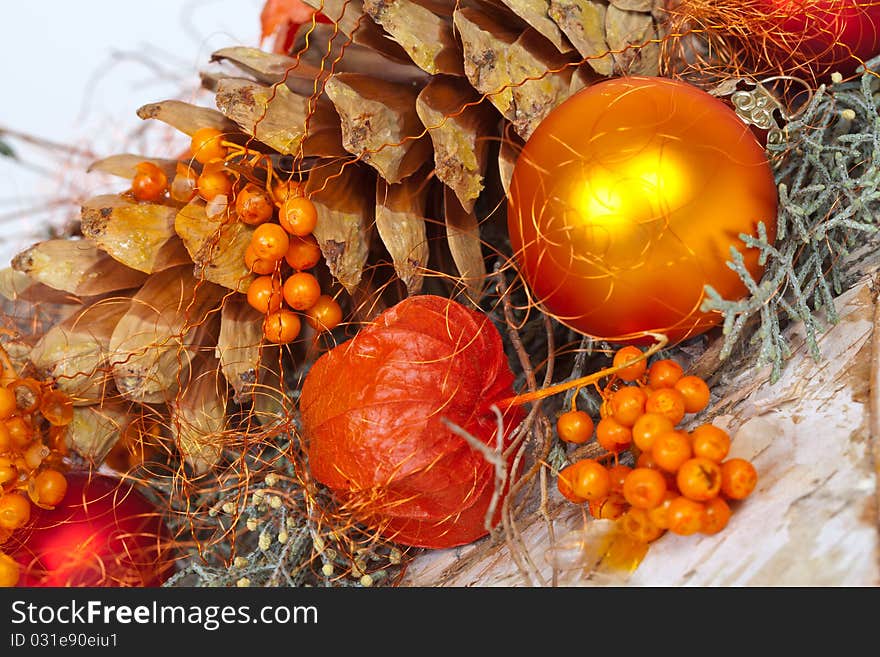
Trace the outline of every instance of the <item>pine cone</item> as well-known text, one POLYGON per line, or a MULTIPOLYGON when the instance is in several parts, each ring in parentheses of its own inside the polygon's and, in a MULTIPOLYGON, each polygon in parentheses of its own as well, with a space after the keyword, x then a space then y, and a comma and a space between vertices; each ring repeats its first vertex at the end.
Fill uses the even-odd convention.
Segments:
MULTIPOLYGON (((203 74, 203 83, 215 91, 218 111, 173 100, 147 105, 137 112, 142 118, 160 120, 191 136, 199 128, 214 127, 248 154, 225 164, 242 183, 260 184, 270 161, 275 175, 301 180, 319 215, 315 234, 326 262, 329 281, 347 292, 347 309, 360 320, 407 294, 429 291, 478 299, 484 287, 488 254, 481 240, 481 225, 490 230, 510 177, 518 148, 552 109, 579 89, 613 74, 658 74, 659 0, 464 0, 306 0, 333 22, 301 25, 288 55, 241 47, 223 49, 212 55, 220 69, 203 74)), ((262 343, 262 317, 245 302, 243 294, 253 278, 243 258, 254 228, 236 220, 231 202, 219 211, 202 200, 142 202, 125 193, 89 199, 82 208, 82 239, 53 240, 36 245, 16 258, 13 267, 41 284, 79 297, 83 307, 44 336, 31 353, 33 363, 76 400, 77 416, 69 442, 82 453, 99 462, 132 422, 145 426, 144 415, 158 422, 191 467, 202 473, 219 460, 232 413, 244 406, 265 422, 278 421, 287 411, 279 383, 280 350, 262 343)), ((151 160, 178 183, 180 162, 122 154, 95 163, 93 169, 131 179, 139 162, 151 160)))

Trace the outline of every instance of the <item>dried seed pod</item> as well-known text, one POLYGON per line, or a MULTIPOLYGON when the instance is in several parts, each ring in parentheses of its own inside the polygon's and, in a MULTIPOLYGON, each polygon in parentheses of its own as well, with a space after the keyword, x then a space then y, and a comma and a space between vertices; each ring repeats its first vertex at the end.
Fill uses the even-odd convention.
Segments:
POLYGON ((75 407, 72 421, 67 425, 66 440, 68 447, 96 465, 101 463, 119 439, 122 433, 133 417, 129 414, 130 405, 121 403, 105 402, 103 404, 75 407))
POLYGON ((201 128, 209 127, 217 129, 224 133, 238 133, 236 125, 221 113, 214 109, 193 105, 179 100, 167 100, 162 102, 147 104, 137 110, 137 115, 142 119, 157 119, 190 136, 201 128))
POLYGON ((153 274, 132 298, 131 306, 116 326, 110 340, 110 360, 117 388, 122 395, 133 401, 148 403, 162 403, 173 397, 186 379, 189 364, 196 349, 206 344, 215 344, 219 307, 225 292, 222 287, 194 278, 190 266, 181 266, 153 274))
POLYGON ((117 195, 102 195, 88 200, 82 205, 81 220, 83 234, 117 261, 141 272, 152 273, 188 262, 188 256, 174 229, 174 224, 179 206, 151 203, 139 203, 117 195))
POLYGON ((341 73, 331 76, 327 81, 326 92, 332 101, 342 121, 342 138, 345 149, 376 169, 387 182, 395 183, 412 174, 427 161, 430 153, 430 144, 416 110, 416 101, 418 90, 409 85, 390 82, 377 77, 352 73, 341 73))
POLYGON ((496 134, 499 117, 486 100, 482 102, 470 85, 462 79, 440 76, 436 76, 418 95, 416 109, 422 122, 427 129, 434 148, 434 164, 437 177, 453 190, 464 208, 470 212, 483 187, 483 180, 488 160, 488 153, 491 137, 496 134))
POLYGON ((220 362, 214 358, 201 355, 193 363, 192 376, 187 384, 170 404, 171 432, 176 445, 181 454, 196 474, 204 474, 219 460, 226 440, 225 432, 227 424, 226 407, 228 394, 226 381, 220 374, 220 362))
POLYGON ((480 298, 486 277, 486 267, 482 254, 478 220, 475 215, 467 211, 463 208, 454 194, 449 188, 444 188, 444 197, 445 217, 448 243, 461 280, 462 285, 467 291, 474 303, 480 298))
POLYGON ((34 280, 53 288, 81 296, 94 296, 136 287, 142 284, 146 278, 145 274, 121 264, 87 240, 69 239, 55 239, 38 243, 15 256, 12 261, 12 268, 26 274, 34 280))
POLYGON ((257 378, 257 372, 260 365, 262 352, 278 352, 273 347, 263 344, 263 332, 262 327, 265 316, 252 308, 243 297, 234 297, 226 300, 221 311, 220 330, 215 355, 219 360, 222 372, 233 389, 234 395, 233 400, 237 403, 250 401, 257 378))
POLYGON ((122 297, 102 300, 76 312, 61 323, 49 329, 30 350, 30 362, 46 377, 52 377, 56 388, 68 395, 75 405, 85 405, 97 403, 114 395, 115 387, 107 366, 111 337, 116 325, 129 308, 130 302, 129 298, 122 297))
POLYGON ((238 221, 223 224, 207 216, 206 203, 198 198, 193 200, 176 214, 174 226, 185 247, 194 266, 195 275, 218 285, 241 292, 246 292, 254 277, 249 270, 245 262, 245 254, 255 228, 238 221))
POLYGON ((452 6, 439 3, 428 3, 417 0, 364 0, 363 10, 392 37, 395 41, 401 45, 415 64, 428 73, 439 74, 463 75, 462 56, 460 48, 453 32, 451 18, 452 6))
POLYGON ((215 102, 220 110, 250 135, 283 154, 298 154, 301 148, 304 155, 336 156, 344 154, 339 137, 340 131, 338 118, 329 104, 322 100, 314 101, 310 97, 298 95, 285 86, 265 86, 240 78, 228 78, 219 81, 215 102), (308 124, 308 135, 305 129, 308 124))
POLYGON ((356 288, 361 279, 364 265, 368 258, 369 233, 374 217, 374 177, 367 168, 340 163, 323 167, 311 171, 306 188, 306 193, 316 206, 318 219, 314 232, 331 273, 350 292, 356 288))
POLYGON ((425 217, 426 203, 429 186, 425 176, 416 174, 395 185, 389 185, 381 179, 377 180, 376 197, 376 226, 379 234, 393 260, 397 275, 406 285, 409 294, 417 294, 421 291, 423 275, 427 265, 429 253, 425 217))
POLYGON ((170 181, 176 173, 177 160, 147 157, 141 155, 125 153, 113 155, 95 161, 87 169, 88 173, 96 172, 109 174, 131 180, 137 172, 137 165, 144 162, 148 162, 160 168, 170 181))

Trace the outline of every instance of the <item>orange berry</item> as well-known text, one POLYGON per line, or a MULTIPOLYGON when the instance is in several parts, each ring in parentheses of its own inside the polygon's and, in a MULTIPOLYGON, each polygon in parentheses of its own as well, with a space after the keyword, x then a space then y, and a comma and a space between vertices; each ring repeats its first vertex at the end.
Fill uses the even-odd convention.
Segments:
POLYGON ((603 465, 592 459, 581 459, 564 469, 574 495, 587 501, 597 500, 607 497, 611 490, 611 480, 607 470, 603 465))
POLYGON ((0 386, 0 420, 5 420, 11 417, 16 409, 17 403, 14 391, 5 386, 0 386))
POLYGON ((700 503, 683 496, 678 496, 670 502, 667 511, 668 529, 673 533, 680 535, 689 535, 699 532, 702 525, 704 506, 700 503))
POLYGON ((16 586, 20 577, 20 566, 12 557, 5 553, 0 552, 0 588, 10 588, 16 586))
POLYGON ((4 457, 0 457, 0 486, 1 486, 15 480, 18 476, 18 472, 11 458, 4 457))
MULTIPOLYGON (((625 381, 630 382, 634 381, 640 378, 645 374, 647 367, 647 361, 643 357, 642 359, 616 372, 616 376, 625 381)), ((616 367, 624 365, 628 362, 642 357, 643 353, 640 349, 634 346, 625 346, 618 350, 614 356, 612 365, 616 367)))
POLYGON ((756 469, 749 461, 739 458, 735 458, 721 463, 721 491, 727 498, 740 500, 749 496, 756 486, 758 477, 756 469))
POLYGON ((620 452, 628 448, 632 440, 632 436, 630 428, 625 426, 617 421, 615 417, 612 416, 601 419, 596 428, 596 435, 597 441, 605 450, 615 453, 620 452))
POLYGON ((596 519, 618 520, 626 511, 628 506, 624 498, 620 494, 612 493, 608 497, 598 500, 590 501, 588 506, 591 515, 596 519))
POLYGON ((658 436, 654 442, 651 451, 651 455, 658 466, 662 469, 672 473, 676 473, 683 463, 692 457, 692 450, 689 437, 681 431, 672 431, 658 436))
POLYGON ((247 301, 253 308, 263 314, 272 313, 277 311, 281 308, 283 300, 282 288, 278 279, 272 276, 260 276, 253 280, 247 290, 247 301))
POLYGON ((612 492, 623 493, 623 485, 626 478, 633 469, 633 468, 623 464, 617 464, 607 469, 611 478, 611 488, 612 492))
POLYGON ((289 234, 302 237, 312 233, 317 223, 317 211, 312 201, 304 196, 293 196, 286 199, 279 210, 279 223, 289 234))
POLYGON ((243 223, 250 225, 259 225, 271 219, 274 213, 275 207, 268 195, 265 191, 253 184, 247 184, 242 190, 237 193, 235 203, 236 214, 243 223))
POLYGON ((694 457, 681 464, 676 475, 677 486, 682 495, 698 502, 705 502, 715 497, 719 494, 721 486, 721 468, 717 462, 701 457, 694 457))
POLYGON ((700 532, 704 534, 716 534, 726 527, 729 521, 731 514, 731 510, 728 504, 720 497, 715 497, 705 503, 701 520, 700 532))
POLYGON ((197 181, 198 175, 194 170, 182 162, 178 162, 176 166, 176 173, 170 187, 170 194, 172 199, 181 203, 187 203, 195 197, 196 193, 197 181))
POLYGON ((310 269, 314 267, 320 262, 322 255, 320 248, 317 241, 313 235, 309 235, 304 237, 292 236, 289 241, 289 247, 287 252, 284 257, 288 264, 295 270, 300 271, 310 269))
POLYGON ((610 401, 611 405, 612 415, 617 422, 627 427, 632 427, 640 416, 644 414, 647 395, 639 386, 627 386, 622 388, 613 394, 610 401))
POLYGON ((270 342, 278 344, 286 344, 296 339, 300 333, 301 327, 301 323, 299 318, 294 312, 287 310, 280 310, 267 315, 264 321, 263 328, 264 337, 270 342))
POLYGON ((73 403, 69 396, 57 390, 49 390, 43 394, 40 404, 40 412, 49 423, 54 426, 67 426, 73 419, 73 403))
POLYGON ((558 473, 557 480, 557 487, 560 493, 568 500, 576 504, 582 504, 588 500, 574 493, 573 485, 575 477, 575 472, 571 464, 565 467, 558 473))
POLYGON ((648 384, 652 389, 669 388, 673 387, 683 374, 683 369, 678 363, 670 359, 656 360, 648 369, 648 384))
POLYGON ((21 416, 15 416, 5 421, 6 427, 9 433, 12 445, 15 448, 22 449, 27 447, 30 443, 33 437, 34 431, 32 425, 21 416))
POLYGON ((573 410, 561 414, 557 420, 556 427, 560 439, 566 442, 576 444, 582 444, 588 441, 592 435, 594 430, 594 423, 590 415, 583 411, 573 410))
POLYGON ((136 199, 143 201, 156 201, 163 197, 168 187, 168 180, 167 176, 163 170, 155 164, 151 162, 141 162, 136 165, 136 172, 132 181, 131 190, 136 199))
POLYGON ((227 149, 221 143, 223 137, 222 132, 214 128, 208 127, 197 129, 191 136, 191 144, 190 148, 194 158, 200 163, 205 164, 217 160, 221 160, 227 156, 227 149))
POLYGON ((654 541, 663 535, 664 530, 653 523, 650 519, 648 512, 644 509, 632 507, 620 518, 621 528, 626 535, 638 542, 647 543, 654 541))
POLYGON ((268 275, 274 273, 278 264, 278 260, 267 259, 258 257, 250 243, 245 250, 245 263, 249 271, 259 275, 268 275))
POLYGON ((67 481, 62 473, 53 469, 47 469, 40 472, 30 483, 30 490, 32 499, 39 504, 51 507, 57 506, 63 499, 67 491, 68 486, 67 481))
POLYGON ((16 492, 13 492, 0 496, 0 529, 12 530, 13 531, 19 529, 27 524, 30 519, 31 511, 31 505, 28 499, 16 492))
POLYGON ((321 295, 320 283, 313 275, 307 272, 297 272, 288 277, 283 284, 283 296, 288 305, 295 310, 305 310, 313 306, 321 295))
POLYGON ((304 195, 304 188, 303 184, 292 180, 276 180, 272 186, 273 196, 277 205, 282 205, 288 198, 300 196, 304 195))
POLYGON ((676 492, 671 490, 667 490, 662 501, 656 506, 648 510, 648 514, 650 519, 654 524, 663 529, 669 529, 669 524, 668 511, 671 501, 680 495, 676 492))
POLYGON ((647 468, 660 470, 661 469, 654 459, 651 451, 642 451, 636 459, 636 468, 647 468))
POLYGON ((645 411, 651 413, 655 413, 666 416, 675 426, 684 418, 685 412, 685 401, 681 393, 673 388, 661 388, 651 392, 648 396, 645 405, 645 411))
POLYGON ((322 295, 311 308, 307 309, 306 316, 307 321, 314 330, 318 331, 333 330, 342 320, 342 310, 338 303, 331 297, 326 295, 322 295))
POLYGON ((674 425, 670 419, 664 415, 653 413, 643 413, 636 421, 632 428, 632 439, 636 446, 644 452, 651 449, 657 436, 674 430, 674 425))
POLYGON ((270 223, 265 223, 258 226, 252 235, 250 245, 253 247, 255 255, 259 258, 277 261, 284 257, 288 250, 289 246, 289 238, 286 232, 278 224, 270 223))
POLYGON ((221 195, 225 195, 229 199, 233 189, 233 184, 232 180, 223 167, 221 162, 210 165, 206 165, 197 179, 197 190, 200 197, 206 201, 210 201, 221 195))
POLYGON ((626 501, 635 508, 650 509, 656 507, 661 503, 667 490, 665 477, 657 470, 646 468, 636 468, 629 473, 624 481, 623 492, 626 501))
POLYGON ((685 409, 687 413, 698 413, 707 407, 710 399, 710 390, 704 380, 696 376, 684 376, 675 383, 674 388, 679 391, 684 399, 685 405, 685 409))
POLYGON ((730 446, 730 436, 723 430, 710 424, 704 424, 695 428, 691 433, 691 439, 694 456, 706 458, 719 463, 727 456, 730 446))

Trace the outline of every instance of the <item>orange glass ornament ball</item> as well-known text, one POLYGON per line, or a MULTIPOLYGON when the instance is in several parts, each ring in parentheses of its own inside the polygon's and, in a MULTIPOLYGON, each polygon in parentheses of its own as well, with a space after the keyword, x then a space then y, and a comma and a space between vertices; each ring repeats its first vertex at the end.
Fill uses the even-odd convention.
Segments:
POLYGON ((757 280, 762 272, 757 250, 746 248, 739 234, 755 234, 761 221, 771 243, 776 235, 777 191, 766 153, 751 131, 724 102, 689 84, 667 78, 626 77, 607 80, 580 91, 552 111, 529 138, 515 165, 509 190, 508 224, 515 259, 534 296, 561 322, 586 335, 619 343, 646 341, 646 332, 665 333, 672 343, 702 333, 720 322, 721 314, 700 310, 709 284, 725 299, 740 299, 747 291, 737 274, 727 266, 733 246, 742 253, 745 267, 757 280))

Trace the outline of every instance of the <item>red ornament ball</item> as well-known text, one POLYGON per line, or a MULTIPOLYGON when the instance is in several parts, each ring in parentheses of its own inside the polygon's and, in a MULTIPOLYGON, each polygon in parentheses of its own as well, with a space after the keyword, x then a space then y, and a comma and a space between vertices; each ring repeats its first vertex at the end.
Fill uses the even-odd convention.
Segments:
POLYGON ((762 49, 764 56, 770 57, 785 72, 796 74, 807 67, 817 78, 824 78, 835 70, 848 77, 863 62, 880 53, 880 3, 860 0, 759 0, 757 7, 762 16, 756 24, 775 46, 770 50, 762 49))
POLYGON ((552 111, 529 138, 515 165, 509 192, 508 225, 515 259, 534 296, 561 322, 584 334, 615 342, 644 341, 646 332, 665 333, 672 343, 708 330, 722 320, 719 313, 700 310, 709 284, 725 299, 739 299, 748 292, 738 275, 727 266, 733 247, 742 254, 745 267, 757 280, 762 273, 757 250, 746 248, 739 234, 756 234, 759 221, 764 223, 769 241, 775 239, 778 195, 766 154, 747 125, 722 101, 687 83, 666 78, 628 77, 605 80, 576 94, 552 111))
POLYGON ((161 585, 172 573, 171 538, 155 506, 129 485, 112 478, 93 473, 75 472, 67 474, 68 490, 62 502, 52 510, 35 508, 30 525, 15 533, 4 548, 20 565, 19 587, 58 587, 73 586, 104 587, 153 587, 161 585))

